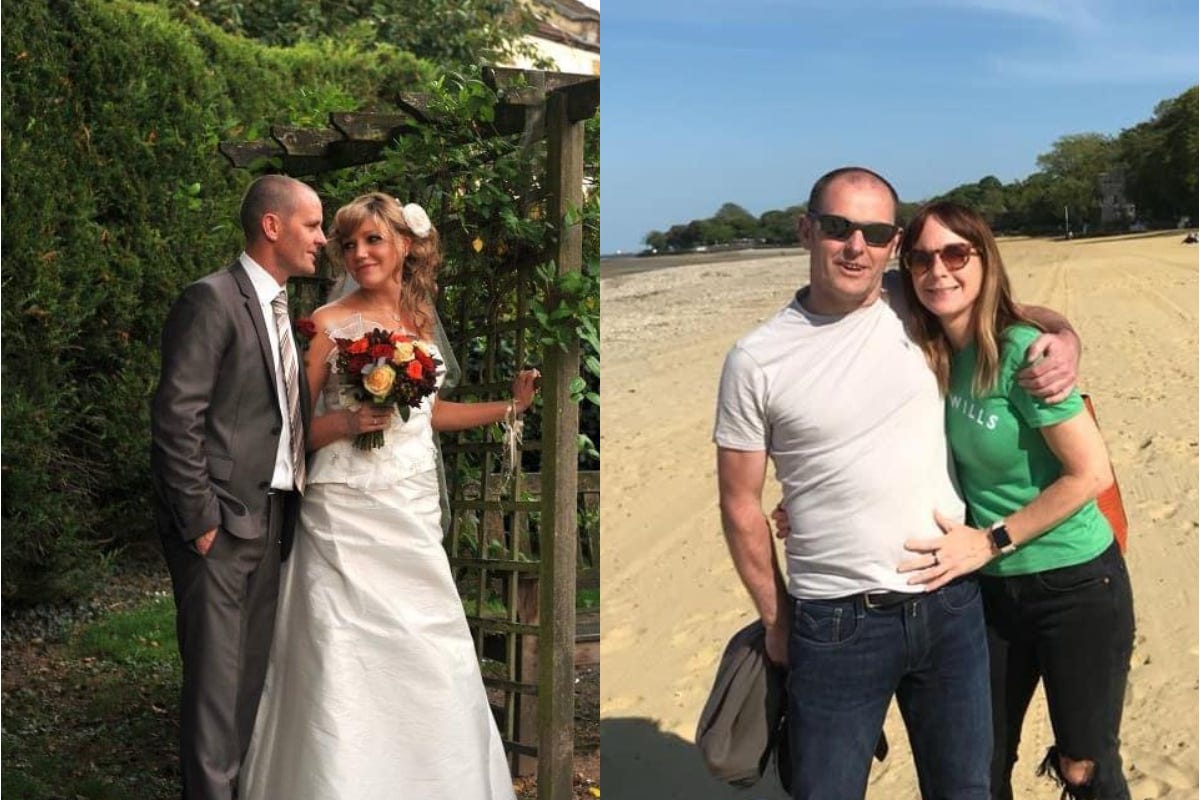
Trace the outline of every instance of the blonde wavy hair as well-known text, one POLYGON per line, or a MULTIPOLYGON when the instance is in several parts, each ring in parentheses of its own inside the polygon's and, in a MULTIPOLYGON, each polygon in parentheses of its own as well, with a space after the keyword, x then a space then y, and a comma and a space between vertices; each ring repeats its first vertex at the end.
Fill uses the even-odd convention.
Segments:
POLYGON ((973 209, 952 202, 942 201, 923 206, 905 227, 899 250, 899 260, 904 270, 903 291, 912 312, 909 325, 910 335, 921 348, 934 372, 943 396, 948 392, 953 350, 938 318, 920 303, 913 286, 909 257, 927 222, 933 219, 969 242, 978 254, 982 268, 982 285, 972 311, 971 321, 977 353, 972 389, 977 396, 985 395, 995 385, 999 372, 1001 340, 1005 330, 1013 324, 1021 323, 1042 328, 1021 312, 1013 297, 1009 279, 994 236, 985 219, 973 209))
POLYGON ((337 210, 332 227, 327 237, 326 252, 330 260, 341 273, 347 273, 343 255, 343 243, 368 219, 375 221, 395 245, 397 237, 404 236, 409 243, 408 255, 400 266, 401 276, 400 310, 408 314, 422 336, 428 336, 432 332, 433 305, 437 292, 436 275, 442 261, 439 234, 432 225, 426 236, 420 237, 413 233, 405 219, 402 204, 393 197, 380 192, 373 192, 358 197, 337 210))

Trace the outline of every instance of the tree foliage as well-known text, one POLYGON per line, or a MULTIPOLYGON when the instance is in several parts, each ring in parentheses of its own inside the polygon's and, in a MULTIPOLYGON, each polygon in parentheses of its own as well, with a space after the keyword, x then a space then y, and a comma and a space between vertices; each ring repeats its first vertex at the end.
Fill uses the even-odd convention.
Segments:
POLYGON ((660 252, 689 250, 701 246, 759 245, 766 244, 789 245, 796 243, 796 217, 804 211, 804 206, 794 206, 782 211, 771 210, 756 218, 742 207, 734 203, 724 203, 712 217, 674 225, 665 232, 652 230, 643 240, 649 249, 660 252))
POLYGON ((220 26, 225 31, 272 45, 288 46, 325 37, 336 41, 347 37, 380 42, 443 66, 454 67, 491 63, 512 50, 519 36, 532 30, 535 22, 527 6, 514 0, 319 0, 315 2, 294 0, 196 0, 184 4, 175 0, 155 0, 181 16, 198 15, 220 26))
POLYGON ((1177 97, 1163 101, 1156 106, 1152 119, 1122 132, 1117 141, 1121 162, 1125 169, 1127 195, 1145 219, 1171 225, 1183 215, 1195 215, 1200 201, 1197 190, 1197 119, 1200 115, 1197 87, 1193 87, 1177 97))

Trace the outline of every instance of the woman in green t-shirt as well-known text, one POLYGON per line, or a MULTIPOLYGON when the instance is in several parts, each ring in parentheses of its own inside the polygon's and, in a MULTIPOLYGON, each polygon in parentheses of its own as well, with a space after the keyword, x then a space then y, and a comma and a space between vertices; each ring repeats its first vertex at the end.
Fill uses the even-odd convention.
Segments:
POLYGON ((917 554, 900 567, 929 590, 979 569, 988 627, 995 743, 992 774, 992 798, 1012 799, 1011 779, 1023 720, 1038 680, 1042 679, 1056 741, 1038 771, 1052 773, 1072 798, 1129 798, 1121 766, 1118 732, 1133 640, 1133 607, 1128 573, 1111 529, 1094 500, 1113 480, 1107 449, 1077 390, 1055 405, 1032 396, 1014 380, 1029 344, 1041 331, 1018 311, 994 236, 982 216, 963 206, 943 202, 925 206, 905 229, 900 250, 905 292, 912 310, 912 336, 925 353, 945 396, 946 429, 961 489, 976 528, 937 517, 946 534, 936 540, 911 540, 906 546, 917 554))

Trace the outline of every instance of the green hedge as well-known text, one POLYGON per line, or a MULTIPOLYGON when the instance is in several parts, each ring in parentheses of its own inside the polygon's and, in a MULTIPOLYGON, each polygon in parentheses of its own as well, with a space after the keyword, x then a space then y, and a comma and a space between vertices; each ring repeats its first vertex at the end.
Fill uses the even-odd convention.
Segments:
POLYGON ((229 35, 202 19, 175 19, 162 7, 119 0, 55 1, 5 4, 2 83, 3 365, 2 597, 6 603, 59 602, 84 594, 102 573, 103 551, 147 537, 152 527, 148 479, 148 402, 157 380, 158 338, 166 312, 183 285, 227 263, 241 249, 235 211, 250 174, 230 168, 215 150, 220 139, 260 137, 271 123, 304 124, 323 120, 328 111, 383 107, 394 90, 419 86, 433 75, 428 65, 405 53, 353 39, 276 49, 229 35))

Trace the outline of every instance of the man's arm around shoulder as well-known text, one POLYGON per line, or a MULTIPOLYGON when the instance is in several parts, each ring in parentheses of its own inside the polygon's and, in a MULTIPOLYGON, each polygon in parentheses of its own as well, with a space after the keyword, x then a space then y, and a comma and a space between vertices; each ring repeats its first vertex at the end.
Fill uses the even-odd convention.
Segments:
POLYGON ((1031 343, 1026 353, 1027 361, 1032 365, 1020 371, 1016 376, 1020 385, 1033 395, 1052 403, 1058 403, 1067 398, 1077 381, 1082 344, 1078 335, 1064 316, 1053 310, 1039 306, 1021 305, 1018 310, 1047 331, 1031 343))
POLYGON ((787 664, 787 643, 790 624, 790 604, 778 565, 770 528, 761 506, 767 459, 766 451, 740 451, 718 446, 718 478, 722 523, 727 543, 738 574, 753 599, 767 632, 766 649, 771 660, 781 665, 787 664))

